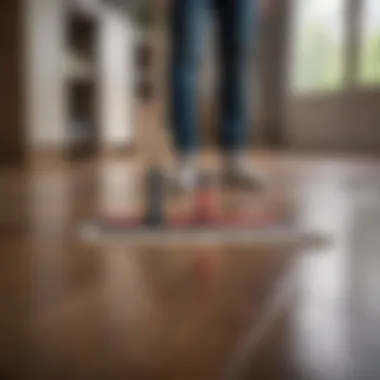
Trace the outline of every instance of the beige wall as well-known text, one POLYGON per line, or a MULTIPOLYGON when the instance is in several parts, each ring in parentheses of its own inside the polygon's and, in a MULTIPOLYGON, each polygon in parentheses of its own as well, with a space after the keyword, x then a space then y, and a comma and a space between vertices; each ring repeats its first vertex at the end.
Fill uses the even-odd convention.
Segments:
POLYGON ((301 147, 347 149, 351 150, 380 149, 380 90, 376 91, 369 90, 360 92, 359 91, 348 94, 338 94, 334 95, 300 99, 293 99, 289 101, 288 109, 286 134, 291 145, 301 147))

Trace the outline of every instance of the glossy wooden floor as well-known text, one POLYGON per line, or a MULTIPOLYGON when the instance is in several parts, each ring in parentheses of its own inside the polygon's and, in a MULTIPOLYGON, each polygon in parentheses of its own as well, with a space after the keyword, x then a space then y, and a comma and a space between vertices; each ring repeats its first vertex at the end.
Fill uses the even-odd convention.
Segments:
POLYGON ((199 380, 227 379, 330 380, 378 380, 380 376, 380 162, 350 159, 308 159, 285 157, 265 157, 266 165, 293 186, 293 194, 299 202, 298 217, 302 225, 319 228, 334 235, 334 244, 326 249, 307 252, 265 252, 231 247, 198 250, 180 249, 161 249, 141 250, 107 246, 87 247, 78 240, 77 229, 81 221, 96 211, 133 207, 138 193, 134 179, 140 168, 127 160, 111 160, 96 164, 36 170, 28 173, 1 172, 0 185, 0 379, 77 380, 158 379, 199 380))

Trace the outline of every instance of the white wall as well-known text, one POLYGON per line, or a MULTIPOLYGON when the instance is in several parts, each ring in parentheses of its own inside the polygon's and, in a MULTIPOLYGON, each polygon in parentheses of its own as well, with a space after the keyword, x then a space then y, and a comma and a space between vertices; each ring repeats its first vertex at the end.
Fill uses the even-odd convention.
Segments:
POLYGON ((106 147, 114 145, 127 144, 131 142, 133 138, 134 83, 133 52, 135 33, 131 23, 122 16, 112 11, 108 11, 102 14, 100 21, 99 48, 99 101, 100 133, 102 145, 106 147))
POLYGON ((25 30, 26 67, 26 91, 27 117, 26 136, 28 144, 31 148, 47 147, 62 147, 67 138, 67 131, 65 119, 66 115, 65 108, 64 90, 61 66, 63 50, 64 14, 64 8, 65 0, 25 0, 24 16, 25 20, 25 30))

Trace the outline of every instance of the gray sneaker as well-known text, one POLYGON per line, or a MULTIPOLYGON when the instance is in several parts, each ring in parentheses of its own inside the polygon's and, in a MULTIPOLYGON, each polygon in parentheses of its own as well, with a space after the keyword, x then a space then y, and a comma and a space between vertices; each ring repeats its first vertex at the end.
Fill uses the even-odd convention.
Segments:
POLYGON ((169 186, 170 192, 176 194, 180 194, 190 192, 202 188, 214 188, 216 184, 215 176, 211 173, 206 171, 201 170, 196 172, 195 172, 190 176, 183 176, 181 172, 177 172, 173 174, 169 177, 169 186))
POLYGON ((168 184, 169 192, 176 195, 192 191, 196 188, 199 174, 197 172, 191 173, 186 173, 181 170, 170 173, 168 177, 168 184))

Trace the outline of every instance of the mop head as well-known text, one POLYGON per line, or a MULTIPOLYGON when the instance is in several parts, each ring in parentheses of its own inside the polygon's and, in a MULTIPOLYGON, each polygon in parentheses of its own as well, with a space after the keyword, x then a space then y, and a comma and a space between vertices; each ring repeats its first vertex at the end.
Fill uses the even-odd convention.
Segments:
POLYGON ((297 225, 292 219, 280 214, 268 214, 264 215, 254 215, 236 218, 218 216, 217 218, 203 222, 182 216, 170 217, 165 224, 155 224, 145 220, 144 217, 138 215, 134 216, 101 216, 84 224, 81 230, 81 236, 87 243, 118 243, 143 247, 185 246, 190 247, 194 246, 243 245, 254 248, 271 249, 296 249, 313 248, 327 244, 330 240, 329 236, 321 232, 306 230, 297 225))

